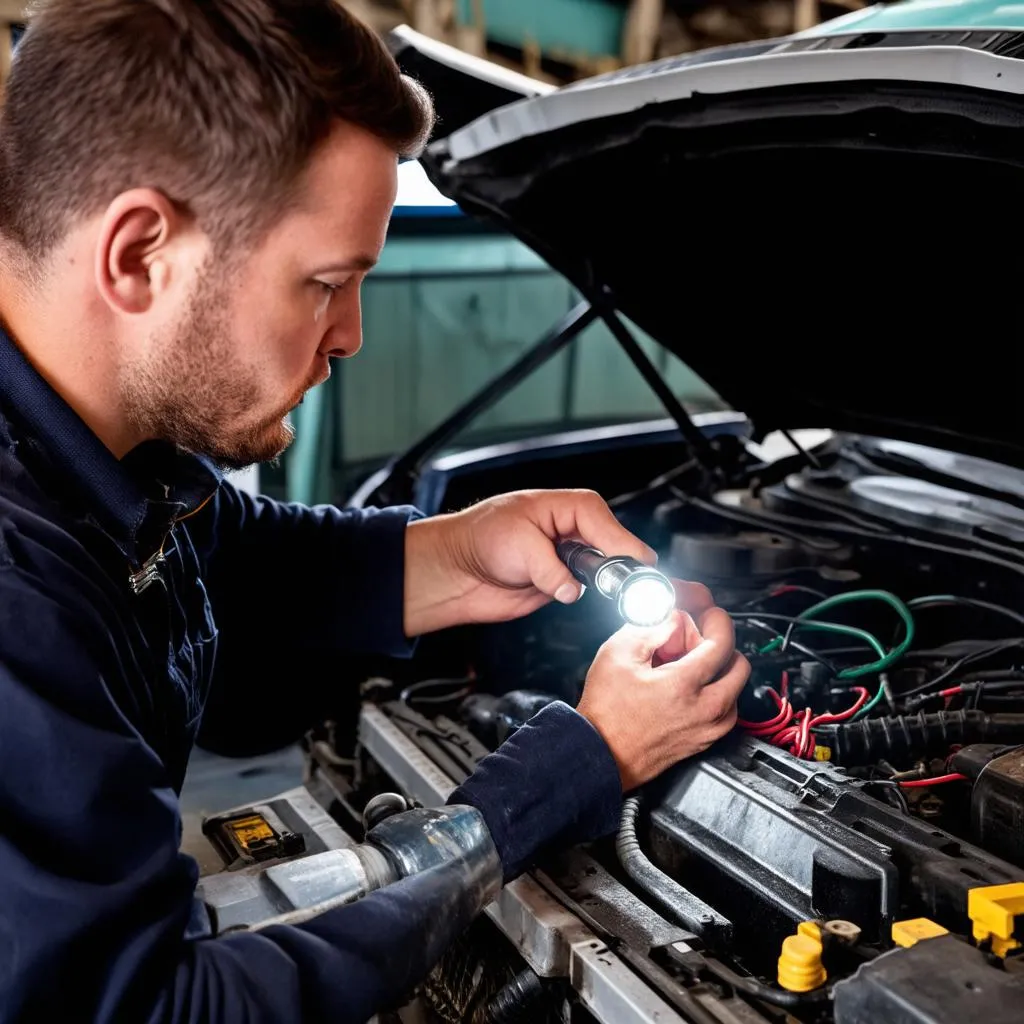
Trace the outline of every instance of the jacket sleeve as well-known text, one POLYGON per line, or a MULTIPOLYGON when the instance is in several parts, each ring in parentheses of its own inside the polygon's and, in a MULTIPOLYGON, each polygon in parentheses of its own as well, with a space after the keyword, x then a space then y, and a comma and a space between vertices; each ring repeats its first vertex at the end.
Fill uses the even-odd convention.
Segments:
POLYGON ((449 798, 450 804, 471 804, 481 812, 500 854, 506 882, 518 875, 548 849, 589 841, 613 832, 618 824, 623 799, 617 765, 605 741, 589 721, 561 701, 546 706, 496 750, 481 761, 476 770, 449 798))
MULTIPOLYGON (((135 721, 142 712, 122 687, 124 651, 111 635, 97 604, 66 588, 55 589, 11 566, 0 568, 0 944, 0 1023, 17 1024, 47 1020, 197 1024, 363 1023, 383 1004, 392 1004, 427 972, 442 950, 431 934, 432 912, 426 878, 412 878, 303 925, 220 937, 194 937, 196 864, 179 852, 180 820, 177 801, 163 765, 135 721)), ((565 785, 554 787, 544 768, 547 748, 560 747, 562 765, 582 751, 587 764, 598 749, 583 720, 568 710, 544 713, 480 770, 483 783, 463 785, 462 798, 477 805, 492 828, 507 873, 517 870, 550 839, 608 828, 610 775, 575 771, 565 785), (527 838, 514 837, 513 821, 528 822, 527 838)))
POLYGON ((206 568, 205 581, 221 632, 257 650, 270 631, 287 635, 291 644, 336 654, 343 653, 408 656, 413 648, 403 629, 405 527, 422 514, 408 506, 383 509, 342 510, 330 505, 314 506, 278 502, 263 496, 253 497, 224 480, 209 507, 196 516, 195 542, 206 568))
POLYGON ((211 503, 186 524, 204 570, 204 579, 219 634, 215 672, 199 739, 204 747, 229 756, 255 756, 295 741, 311 726, 329 716, 344 720, 357 711, 356 682, 378 672, 379 659, 409 657, 415 642, 405 636, 403 618, 406 525, 422 515, 411 507, 343 511, 331 506, 303 506, 247 495, 225 480, 211 503))

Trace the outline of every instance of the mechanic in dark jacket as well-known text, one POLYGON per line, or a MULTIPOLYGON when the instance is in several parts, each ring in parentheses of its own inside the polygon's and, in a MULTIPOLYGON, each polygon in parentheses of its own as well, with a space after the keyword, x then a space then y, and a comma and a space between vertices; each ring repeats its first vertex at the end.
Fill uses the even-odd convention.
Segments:
MULTIPOLYGON (((431 101, 399 72, 376 38, 331 0, 51 0, 32 22, 16 57, 0 125, 0 835, 0 1021, 211 1022, 362 1021, 427 971, 414 889, 403 882, 305 924, 216 938, 194 893, 197 866, 180 852, 178 795, 207 700, 223 708, 313 703, 331 686, 329 666, 357 653, 405 654, 413 637, 459 623, 508 620, 579 592, 552 549, 555 536, 572 535, 614 551, 651 557, 592 493, 516 493, 457 514, 425 520, 411 509, 353 512, 285 505, 242 495, 223 471, 278 456, 290 439, 285 416, 330 365, 360 347, 359 287, 382 246, 395 193, 397 156, 417 149, 432 127, 431 101), (281 677, 276 693, 253 686, 255 658, 270 647, 320 656, 325 671, 281 677)), ((486 761, 451 799, 480 809, 510 879, 544 848, 612 831, 622 794, 728 731, 748 668, 735 652, 729 620, 701 588, 680 585, 682 612, 659 630, 622 630, 597 655, 578 709, 553 704, 486 761)))

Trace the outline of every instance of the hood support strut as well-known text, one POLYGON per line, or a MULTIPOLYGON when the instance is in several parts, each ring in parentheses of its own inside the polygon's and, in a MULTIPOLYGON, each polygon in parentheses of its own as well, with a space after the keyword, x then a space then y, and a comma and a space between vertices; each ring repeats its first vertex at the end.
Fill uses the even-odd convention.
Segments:
POLYGON ((721 460, 717 451, 703 432, 692 420, 684 408, 613 307, 606 301, 602 301, 598 307, 601 317, 645 381, 661 402, 679 428, 681 434, 690 446, 696 459, 708 472, 714 472, 720 468, 721 460))
POLYGON ((693 421, 618 314, 606 290, 598 289, 600 299, 592 302, 584 300, 579 303, 502 374, 484 387, 423 438, 393 460, 373 489, 374 499, 390 504, 407 501, 423 464, 427 459, 475 419, 494 405, 541 366, 561 351, 598 319, 602 319, 640 374, 675 422, 697 461, 710 476, 720 476, 725 467, 723 454, 693 421))

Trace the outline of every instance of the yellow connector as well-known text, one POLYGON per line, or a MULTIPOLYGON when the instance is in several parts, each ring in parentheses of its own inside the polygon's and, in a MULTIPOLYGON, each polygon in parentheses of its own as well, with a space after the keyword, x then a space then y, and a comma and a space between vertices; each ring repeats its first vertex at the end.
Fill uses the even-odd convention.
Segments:
POLYGON ((778 963, 778 984, 784 989, 794 992, 807 992, 822 986, 828 978, 822 963, 823 944, 820 927, 814 922, 807 921, 799 924, 797 934, 788 937, 784 940, 778 963))
POLYGON ((968 915, 973 923, 973 935, 978 944, 990 940, 992 952, 1003 959, 1012 951, 1020 947, 1022 943, 1013 937, 1016 917, 1024 915, 1024 882, 970 889, 968 896, 968 915))
POLYGON ((948 930, 926 918, 920 918, 896 922, 892 926, 892 939, 896 945, 906 948, 913 946, 919 941, 949 934, 948 930))
POLYGON ((832 751, 830 747, 818 745, 814 747, 813 756, 816 761, 827 761, 831 760, 832 751))

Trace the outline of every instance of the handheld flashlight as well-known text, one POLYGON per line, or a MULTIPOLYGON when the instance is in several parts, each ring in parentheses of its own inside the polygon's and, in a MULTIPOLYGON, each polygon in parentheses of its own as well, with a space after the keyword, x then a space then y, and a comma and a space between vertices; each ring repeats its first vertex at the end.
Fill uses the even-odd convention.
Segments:
POLYGON ((603 596, 617 603, 618 612, 625 622, 638 626, 655 626, 665 621, 676 606, 675 590, 670 580, 659 571, 628 556, 607 556, 593 547, 574 541, 562 541, 557 544, 557 553, 574 577, 586 587, 592 587, 603 596))

